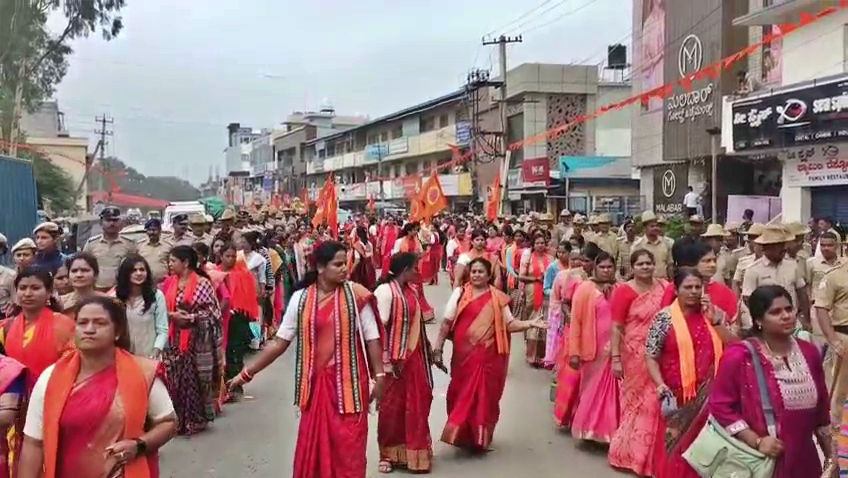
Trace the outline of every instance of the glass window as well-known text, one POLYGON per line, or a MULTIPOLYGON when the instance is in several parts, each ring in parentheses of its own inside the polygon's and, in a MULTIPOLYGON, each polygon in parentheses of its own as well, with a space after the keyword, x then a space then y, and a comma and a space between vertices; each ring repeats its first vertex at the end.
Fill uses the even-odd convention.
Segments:
POLYGON ((448 126, 449 124, 449 116, 446 114, 444 114, 439 117, 439 128, 444 128, 448 126))
POLYGON ((401 124, 399 124, 392 128, 391 133, 391 138, 393 139, 397 139, 402 137, 403 135, 403 129, 401 124))

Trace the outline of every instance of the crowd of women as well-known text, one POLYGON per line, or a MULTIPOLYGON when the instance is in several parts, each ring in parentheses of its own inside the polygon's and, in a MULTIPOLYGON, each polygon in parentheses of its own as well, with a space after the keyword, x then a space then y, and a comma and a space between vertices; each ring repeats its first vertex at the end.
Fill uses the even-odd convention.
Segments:
POLYGON ((709 431, 718 429, 749 456, 749 465, 774 478, 818 477, 824 468, 835 469, 828 392, 819 346, 798 336, 798 308, 794 294, 778 285, 760 285, 742 300, 717 277, 717 250, 697 236, 674 247, 674 272, 671 282, 651 245, 668 243, 650 238, 642 248, 628 229, 623 241, 635 245, 624 253, 602 217, 596 230, 571 230, 566 238, 541 217, 498 226, 454 217, 428 224, 349 222, 335 238, 327 230, 297 223, 218 233, 209 241, 171 247, 168 252, 168 275, 157 281, 146 258, 134 253, 120 258, 113 289, 98 291, 99 257, 86 251, 67 258, 56 270, 20 262, 14 278, 14 302, 0 326, 0 426, 9 430, 0 477, 157 478, 157 450, 174 435, 202 432, 229 403, 241 399, 246 384, 295 344, 295 403, 301 410, 293 469, 296 478, 361 478, 367 475, 368 412, 376 406, 380 472, 433 470, 433 446, 430 425, 434 368, 451 375, 446 397, 447 417, 440 440, 478 454, 489 451, 500 415, 514 333, 523 333, 526 364, 551 375, 555 423, 580 441, 608 448, 609 465, 643 477, 732 477, 739 460, 710 455, 709 431), (442 310, 435 310, 425 298, 425 284, 436 283, 442 266, 448 269, 453 293, 442 310), (752 318, 750 327, 740 327, 740 304, 752 318), (424 326, 438 315, 443 318, 433 336, 424 326), (254 360, 244 361, 251 347, 263 349, 254 360), (450 341, 450 361, 443 357, 450 341))

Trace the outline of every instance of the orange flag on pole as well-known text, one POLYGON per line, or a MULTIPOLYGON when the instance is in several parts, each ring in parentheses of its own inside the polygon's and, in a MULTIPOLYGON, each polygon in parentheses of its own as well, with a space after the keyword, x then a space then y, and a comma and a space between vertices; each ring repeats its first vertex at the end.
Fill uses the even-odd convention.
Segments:
POLYGON ((372 193, 369 197, 368 206, 369 211, 375 214, 376 210, 375 198, 373 194, 372 193))
POLYGON ((493 222, 497 220, 501 201, 501 181, 500 174, 498 174, 493 185, 490 190, 490 195, 487 199, 486 210, 486 216, 488 220, 493 222))
MULTIPOLYGON (((313 227, 317 227, 326 221, 329 223, 332 213, 333 200, 336 195, 336 190, 334 180, 332 175, 330 175, 318 194, 316 205, 317 207, 316 212, 312 219, 312 223, 313 227)), ((335 207, 337 208, 337 197, 335 207)))
POLYGON ((423 204, 422 218, 431 218, 443 210, 448 208, 448 201, 442 189, 437 173, 434 171, 423 186, 419 194, 419 197, 423 204))

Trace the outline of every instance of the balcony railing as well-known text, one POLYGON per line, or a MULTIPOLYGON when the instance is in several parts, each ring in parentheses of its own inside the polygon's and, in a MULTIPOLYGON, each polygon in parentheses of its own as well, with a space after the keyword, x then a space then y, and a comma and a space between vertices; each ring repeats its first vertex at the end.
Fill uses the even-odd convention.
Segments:
POLYGON ((360 167, 373 164, 392 161, 450 150, 449 145, 457 142, 455 124, 450 126, 413 136, 399 138, 383 143, 370 145, 363 151, 352 152, 321 159, 315 159, 307 164, 307 174, 316 174, 320 173, 360 167))
POLYGON ((839 0, 773 0, 764 2, 766 6, 755 9, 747 14, 733 19, 733 26, 777 25, 798 22, 801 12, 805 12, 814 14, 829 7, 837 7, 839 4, 839 0))

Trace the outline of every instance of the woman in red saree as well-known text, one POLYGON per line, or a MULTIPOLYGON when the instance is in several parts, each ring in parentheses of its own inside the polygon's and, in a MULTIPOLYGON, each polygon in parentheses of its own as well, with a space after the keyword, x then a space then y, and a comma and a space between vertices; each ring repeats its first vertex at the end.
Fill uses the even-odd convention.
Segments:
MULTIPOLYGON (((533 239, 532 249, 525 249, 520 258, 519 279, 524 287, 524 293, 525 307, 519 319, 524 320, 547 319, 547 307, 548 303, 544 295, 543 281, 545 273, 553 259, 548 252, 548 239, 541 233, 536 233, 533 239)), ((546 348, 546 332, 531 327, 525 335, 525 361, 533 367, 543 367, 546 348)))
POLYGON ((78 348, 65 355, 54 365, 46 369, 35 385, 28 408, 18 478, 155 478, 159 476, 157 450, 173 437, 176 427, 174 409, 166 388, 159 375, 161 368, 158 362, 130 354, 127 319, 121 303, 107 297, 94 297, 83 301, 76 316, 76 337, 78 348))
POLYGON ((486 259, 493 266, 493 281, 496 288, 501 288, 500 273, 498 254, 489 252, 486 247, 487 241, 487 237, 485 231, 481 229, 475 229, 471 235, 471 247, 469 251, 460 254, 456 262, 454 273, 453 288, 461 287, 469 281, 469 273, 468 268, 471 262, 478 257, 486 259))
POLYGON ((381 268, 383 276, 388 269, 394 246, 400 234, 400 229, 393 217, 387 217, 379 235, 379 251, 381 255, 381 268))
POLYGON ((433 387, 431 349, 426 333, 417 294, 408 284, 415 278, 417 257, 414 253, 399 253, 392 257, 387 281, 377 287, 374 292, 380 317, 385 325, 387 339, 384 343, 384 358, 387 362, 388 384, 379 408, 377 438, 380 450, 379 472, 388 473, 397 467, 418 473, 430 471, 433 452, 429 424, 430 411, 433 397, 433 387))
POLYGON ((655 440, 653 470, 655 478, 695 478, 699 476, 682 457, 683 452, 690 446, 707 421, 708 414, 705 405, 725 344, 736 339, 728 327, 725 314, 711 303, 708 295, 703 293, 703 279, 698 272, 690 268, 682 268, 674 277, 677 298, 672 305, 661 310, 650 325, 646 342, 646 359, 648 371, 654 385, 658 400, 671 404, 658 421, 657 436, 655 440))
MULTIPOLYGON (((401 231, 400 237, 396 240, 392 250, 392 254, 403 252, 411 252, 423 257, 425 251, 418 237, 419 223, 406 223, 401 231)), ((421 274, 421 265, 419 260, 418 269, 419 276, 412 284, 418 293, 423 317, 426 324, 435 320, 433 307, 428 302, 425 295, 421 274)), ((386 264, 386 272, 388 269, 388 264, 386 264)))
POLYGON ((369 402, 381 399, 387 383, 382 361, 381 325, 371 304, 373 296, 360 285, 347 281, 347 257, 345 247, 340 243, 329 240, 314 250, 317 268, 306 276, 292 297, 292 306, 288 307, 274 341, 268 344, 257 359, 229 382, 231 388, 243 385, 287 351, 291 343, 296 340, 296 403, 301 412, 292 473, 282 473, 293 478, 365 478, 369 402), (369 395, 369 377, 376 381, 369 395))
POLYGON ((223 352, 221 311, 214 288, 208 275, 197 262, 197 253, 189 246, 177 246, 170 251, 169 268, 172 275, 163 282, 170 324, 169 348, 163 355, 167 370, 169 391, 174 402, 178 418, 178 432, 182 435, 191 435, 202 431, 216 417, 216 404, 220 397, 220 384, 223 373, 223 352))
POLYGON ((440 228, 438 220, 434 219, 431 230, 433 235, 428 255, 428 258, 430 262, 430 269, 433 273, 431 279, 428 283, 430 285, 438 285, 440 272, 442 269, 442 261, 445 250, 446 242, 444 233, 440 228))
POLYGON ((489 450, 500 413, 499 403, 505 388, 509 358, 511 333, 524 332, 531 328, 543 330, 548 326, 542 318, 526 321, 514 320, 509 308, 509 297, 491 285, 492 275, 492 265, 485 258, 475 258, 469 266, 470 282, 461 288, 455 289, 447 304, 439 335, 433 346, 435 363, 444 369, 442 354, 445 341, 450 338, 453 342, 453 351, 451 359, 451 378, 446 396, 448 418, 440 441, 476 452, 485 452, 489 450))
POLYGON ((361 225, 352 230, 349 236, 350 249, 348 251, 348 263, 349 279, 362 285, 371 290, 376 286, 376 274, 371 257, 374 253, 371 249, 370 243, 367 239, 367 232, 361 225))
POLYGON ((594 264, 592 277, 578 286, 573 295, 568 343, 569 367, 579 371, 579 396, 571 425, 571 431, 574 438, 608 444, 619 425, 619 386, 611 371, 610 341, 612 326, 610 298, 617 285, 615 279, 615 260, 603 250, 589 255, 594 264))
POLYGON ((612 296, 611 302, 613 326, 611 344, 612 372, 621 382, 621 422, 611 441, 608 457, 609 462, 613 467, 627 470, 644 477, 653 477, 653 453, 660 416, 660 405, 647 369, 645 357, 645 345, 649 327, 662 307, 660 303, 667 281, 654 278, 655 260, 653 254, 644 249, 636 249, 629 257, 629 268, 634 278, 617 287, 612 296))

